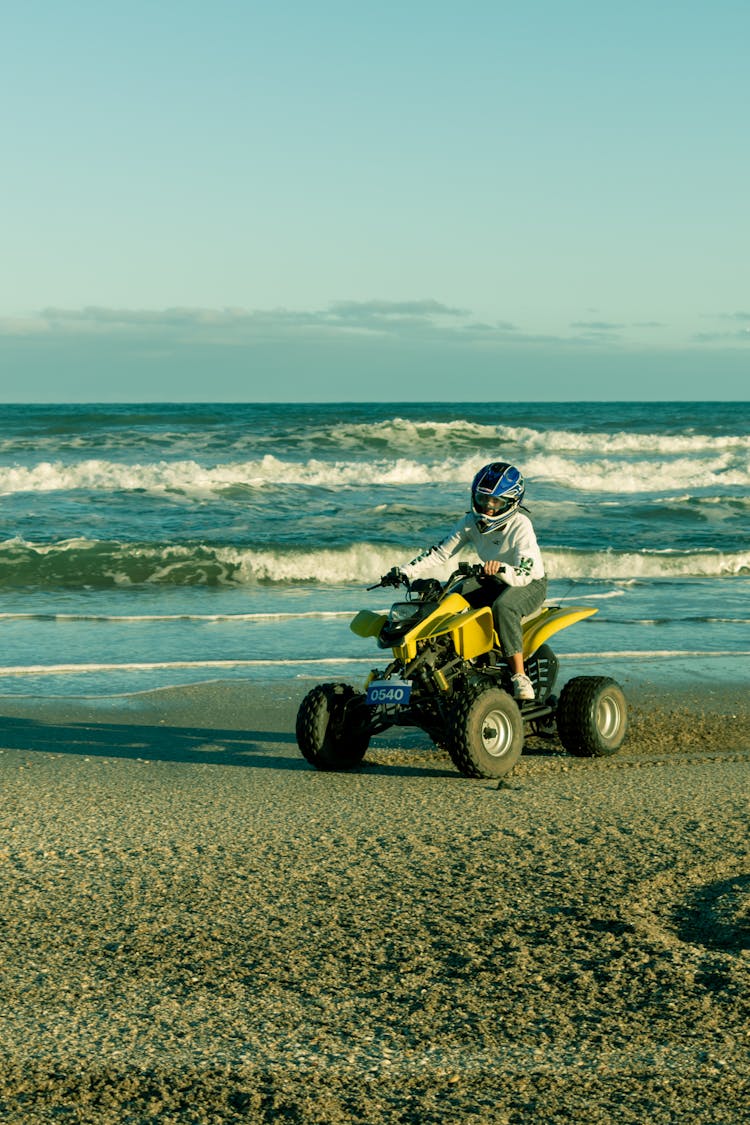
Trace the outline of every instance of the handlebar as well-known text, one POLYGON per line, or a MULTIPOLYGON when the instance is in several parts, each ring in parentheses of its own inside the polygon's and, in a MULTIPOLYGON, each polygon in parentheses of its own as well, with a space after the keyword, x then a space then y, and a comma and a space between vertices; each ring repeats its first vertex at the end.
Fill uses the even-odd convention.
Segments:
POLYGON ((461 562, 454 573, 466 577, 472 576, 474 577, 478 577, 484 574, 484 564, 480 563, 474 564, 466 562, 461 562))
MULTIPOLYGON (((394 587, 405 586, 407 590, 412 588, 410 580, 398 567, 394 567, 374 585, 367 587, 368 591, 386 587, 394 587)), ((484 564, 480 563, 475 564, 466 562, 460 562, 455 570, 444 584, 445 586, 457 577, 485 577, 484 564)))
POLYGON ((402 573, 398 567, 393 567, 386 575, 382 576, 378 583, 366 589, 372 590, 384 587, 398 587, 403 585, 409 588, 410 584, 406 575, 402 573))

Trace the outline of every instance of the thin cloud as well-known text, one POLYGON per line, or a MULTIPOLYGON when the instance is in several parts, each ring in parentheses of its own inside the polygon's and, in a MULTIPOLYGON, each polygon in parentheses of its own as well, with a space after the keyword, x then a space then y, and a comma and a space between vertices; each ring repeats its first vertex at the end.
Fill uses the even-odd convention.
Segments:
MULTIPOLYGON (((322 341, 352 340, 413 343, 422 346, 465 346, 484 350, 532 348, 618 349, 642 346, 637 329, 665 327, 654 320, 638 326, 604 319, 582 319, 571 322, 563 332, 530 329, 506 319, 479 320, 471 311, 430 298, 399 301, 376 299, 361 301, 335 301, 324 307, 308 309, 251 309, 239 307, 210 308, 177 306, 160 309, 112 308, 94 305, 75 309, 50 306, 27 318, 0 318, 0 336, 6 339, 97 340, 128 347, 177 349, 196 346, 231 348, 322 341)), ((738 311, 713 317, 712 330, 699 333, 684 344, 739 346, 750 339, 750 312, 738 311)))
POLYGON ((612 332, 622 330, 625 326, 624 324, 604 321, 576 321, 571 323, 570 327, 577 329, 582 329, 592 332, 612 332))
POLYGON ((382 300, 335 302, 322 309, 300 310, 281 308, 263 310, 175 307, 158 310, 90 306, 79 309, 48 307, 41 310, 37 317, 0 323, 0 333, 22 335, 46 333, 69 335, 162 335, 189 340, 197 338, 232 344, 250 342, 255 338, 309 332, 331 335, 436 336, 459 332, 470 315, 469 311, 429 299, 412 301, 392 302, 382 300))
POLYGON ((710 344, 714 343, 735 344, 737 343, 746 344, 750 343, 750 327, 730 332, 703 332, 695 334, 690 338, 695 342, 701 344, 710 344))
POLYGON ((499 321, 492 324, 478 321, 471 321, 462 326, 461 333, 468 334, 490 335, 500 333, 504 334, 517 331, 517 326, 509 322, 503 321, 499 321))
POLYGON ((737 310, 732 312, 710 313, 705 313, 701 314, 701 319, 705 320, 720 321, 733 321, 743 323, 750 322, 750 312, 742 310, 737 310))
POLYGON ((78 324, 92 327, 103 326, 119 326, 145 328, 227 326, 236 326, 262 324, 271 322, 306 323, 311 314, 281 309, 266 311, 254 311, 233 308, 213 309, 189 307, 173 307, 157 310, 129 309, 117 309, 93 306, 80 309, 46 308, 40 311, 40 318, 51 326, 62 327, 68 324, 78 324))
POLYGON ((414 319, 430 321, 437 317, 457 318, 469 315, 467 310, 448 306, 432 299, 397 302, 381 300, 375 300, 362 302, 348 301, 338 301, 329 306, 331 316, 348 320, 353 319, 359 321, 372 321, 414 319))
POLYGON ((703 319, 719 322, 724 325, 728 322, 741 326, 730 329, 723 327, 697 333, 691 337, 693 342, 700 344, 722 344, 732 346, 750 344, 750 312, 743 310, 736 310, 732 312, 709 314, 704 314, 703 319))

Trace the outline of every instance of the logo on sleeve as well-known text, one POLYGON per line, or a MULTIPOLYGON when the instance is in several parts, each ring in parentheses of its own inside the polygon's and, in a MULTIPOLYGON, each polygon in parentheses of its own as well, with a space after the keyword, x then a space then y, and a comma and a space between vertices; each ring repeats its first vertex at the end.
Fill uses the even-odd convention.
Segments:
POLYGON ((410 561, 409 565, 412 566, 417 565, 428 558, 431 554, 438 549, 434 545, 422 551, 417 557, 410 561))

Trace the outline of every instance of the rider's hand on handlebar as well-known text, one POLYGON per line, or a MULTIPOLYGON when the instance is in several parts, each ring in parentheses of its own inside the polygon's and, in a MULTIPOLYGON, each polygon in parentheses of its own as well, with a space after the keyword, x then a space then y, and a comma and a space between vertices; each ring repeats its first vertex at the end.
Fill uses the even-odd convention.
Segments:
POLYGON ((484 564, 483 572, 489 576, 497 576, 503 568, 501 563, 497 560, 492 560, 487 560, 484 564))

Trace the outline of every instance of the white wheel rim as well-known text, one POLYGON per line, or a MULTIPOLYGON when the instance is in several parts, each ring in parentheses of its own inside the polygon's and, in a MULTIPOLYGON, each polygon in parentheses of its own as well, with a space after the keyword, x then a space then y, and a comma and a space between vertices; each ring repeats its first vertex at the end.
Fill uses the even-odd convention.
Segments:
POLYGON ((492 757, 501 757, 506 754, 513 744, 514 734, 512 723, 507 715, 499 710, 492 710, 487 713, 482 722, 481 736, 483 749, 492 757))
POLYGON ((600 699, 597 711, 597 725, 602 738, 609 739, 615 736, 621 726, 621 709, 616 697, 609 695, 605 695, 600 699))

